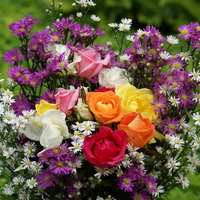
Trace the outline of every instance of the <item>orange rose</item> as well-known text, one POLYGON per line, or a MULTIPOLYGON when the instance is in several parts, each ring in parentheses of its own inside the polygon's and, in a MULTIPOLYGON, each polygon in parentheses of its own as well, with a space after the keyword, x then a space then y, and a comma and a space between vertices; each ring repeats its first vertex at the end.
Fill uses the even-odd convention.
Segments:
POLYGON ((153 138, 155 133, 155 129, 153 125, 150 120, 151 119, 145 118, 143 118, 141 114, 132 112, 125 115, 124 116, 119 125, 118 124, 118 129, 123 130, 127 133, 128 137, 127 139, 128 143, 132 144, 137 147, 142 148, 147 142, 153 138))
POLYGON ((111 91, 106 91, 108 92, 88 92, 86 98, 86 100, 91 111, 94 115, 96 120, 100 123, 105 124, 111 124, 115 122, 119 122, 122 119, 123 115, 123 109, 121 105, 120 97, 118 97, 115 93, 111 91))

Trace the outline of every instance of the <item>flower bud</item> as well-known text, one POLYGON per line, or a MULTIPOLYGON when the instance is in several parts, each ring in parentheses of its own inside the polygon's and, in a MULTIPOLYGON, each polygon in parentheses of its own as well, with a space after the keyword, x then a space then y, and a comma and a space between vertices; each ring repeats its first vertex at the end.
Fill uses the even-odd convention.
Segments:
POLYGON ((89 120, 89 121, 93 120, 93 115, 91 113, 87 104, 83 103, 82 98, 80 98, 79 97, 78 102, 76 106, 74 106, 74 110, 77 117, 79 121, 84 121, 89 120))

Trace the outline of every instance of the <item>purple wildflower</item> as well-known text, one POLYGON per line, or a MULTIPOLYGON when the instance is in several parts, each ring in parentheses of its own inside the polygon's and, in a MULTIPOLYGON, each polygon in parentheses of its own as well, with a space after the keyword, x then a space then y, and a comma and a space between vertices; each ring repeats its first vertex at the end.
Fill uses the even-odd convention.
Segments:
POLYGON ((178 97, 180 101, 180 108, 184 108, 183 109, 191 107, 193 104, 193 100, 192 102, 193 95, 192 91, 179 90, 177 93, 178 93, 178 97))
POLYGON ((142 191, 138 191, 137 189, 133 189, 135 190, 131 193, 130 198, 134 200, 149 200, 153 199, 149 197, 151 196, 149 195, 145 192, 141 190, 142 191))
POLYGON ((72 169, 67 165, 67 158, 58 157, 60 158, 56 159, 50 159, 50 163, 51 165, 49 166, 49 170, 50 169, 52 173, 59 175, 65 175, 70 174, 72 173, 72 169))
POLYGON ((21 60, 25 58, 24 55, 20 55, 21 53, 21 51, 17 49, 13 49, 15 50, 8 50, 3 56, 3 58, 7 61, 5 62, 9 62, 13 65, 14 65, 18 62, 17 61, 21 60))
POLYGON ((156 181, 153 177, 149 176, 148 176, 144 178, 144 181, 147 189, 150 194, 151 194, 156 191, 157 182, 156 181))
POLYGON ((180 124, 179 121, 174 118, 170 119, 172 118, 168 117, 162 121, 163 128, 164 128, 163 132, 169 134, 169 135, 173 135, 177 132, 175 131, 180 131, 180 129, 178 128, 180 124))
POLYGON ((129 174, 125 173, 117 179, 118 183, 118 185, 119 189, 124 190, 126 192, 132 192, 133 190, 134 183, 133 183, 131 178, 130 178, 129 174))
POLYGON ((35 34, 30 38, 31 40, 29 41, 39 45, 40 46, 47 46, 48 41, 49 43, 50 34, 50 30, 48 29, 44 29, 44 30, 39 32, 35 32, 35 34))
POLYGON ((193 30, 191 26, 192 25, 184 25, 178 28, 178 29, 180 32, 180 34, 178 34, 179 37, 184 39, 185 40, 189 40, 187 39, 192 38, 193 34, 193 30))
POLYGON ((14 36, 19 36, 23 39, 25 35, 29 35, 30 33, 31 28, 32 30, 33 24, 40 22, 39 21, 39 19, 32 19, 32 16, 30 15, 27 16, 29 17, 25 17, 20 20, 17 22, 15 22, 9 25, 9 29, 14 33, 14 36))
POLYGON ((16 114, 18 115, 22 115, 22 111, 27 110, 31 110, 31 106, 28 101, 25 95, 24 94, 20 94, 16 96, 16 100, 13 104, 12 102, 12 107, 16 114))
POLYGON ((39 100, 38 98, 38 104, 41 99, 48 101, 50 103, 55 103, 55 96, 56 92, 52 90, 46 90, 43 94, 39 100))
POLYGON ((56 178, 54 174, 47 168, 47 169, 42 170, 42 172, 41 173, 37 175, 37 181, 39 182, 39 186, 44 189, 47 189, 45 188, 50 187, 55 185, 54 182, 55 180, 56 182, 56 178))

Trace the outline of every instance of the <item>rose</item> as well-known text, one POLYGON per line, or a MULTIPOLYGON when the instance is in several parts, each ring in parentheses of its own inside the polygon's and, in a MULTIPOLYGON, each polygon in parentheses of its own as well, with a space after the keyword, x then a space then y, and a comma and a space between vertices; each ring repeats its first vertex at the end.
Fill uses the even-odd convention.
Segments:
POLYGON ((40 115, 44 114, 46 111, 53 109, 57 109, 57 105, 55 104, 51 104, 48 102, 44 100, 40 100, 40 103, 35 105, 37 113, 40 115))
POLYGON ((40 141, 40 144, 47 149, 56 147, 60 145, 64 137, 68 139, 70 135, 65 120, 65 114, 58 110, 52 109, 47 111, 43 114, 39 116, 40 115, 33 116, 29 119, 25 132, 25 136, 32 140, 36 141, 40 141))
POLYGON ((59 56, 64 53, 65 53, 65 59, 67 59, 69 57, 70 53, 70 49, 68 49, 66 45, 58 44, 48 44, 47 48, 47 52, 48 51, 52 52, 53 55, 55 55, 59 56))
POLYGON ((108 92, 88 92, 86 98, 87 103, 91 111, 94 115, 96 120, 100 123, 105 124, 111 124, 115 122, 119 122, 122 119, 124 111, 123 110, 120 99, 115 93, 111 91, 106 91, 108 92))
POLYGON ((115 92, 115 88, 111 88, 101 87, 102 88, 98 88, 98 89, 94 91, 97 92, 102 92, 111 91, 115 92))
POLYGON ((87 47, 87 48, 80 50, 77 52, 80 57, 81 57, 81 61, 76 63, 77 71, 78 75, 83 78, 85 78, 89 80, 91 80, 91 78, 95 76, 99 73, 103 66, 108 66, 110 61, 110 54, 108 54, 102 61, 101 56, 101 54, 97 52, 92 48, 91 47, 87 47))
POLYGON ((80 98, 79 97, 78 102, 76 106, 74 106, 75 113, 77 117, 78 121, 89 121, 93 120, 93 116, 89 109, 88 105, 84 103, 83 102, 82 98, 80 98))
POLYGON ((150 104, 154 102, 154 99, 152 91, 146 88, 138 89, 132 85, 128 83, 125 84, 127 85, 116 85, 116 88, 115 93, 121 98, 123 109, 124 107, 124 112, 125 114, 133 112, 140 113, 141 113, 143 117, 151 119, 156 118, 156 115, 154 111, 156 109, 150 104))
POLYGON ((67 115, 65 116, 69 116, 71 115, 73 111, 73 107, 75 106, 79 96, 80 90, 80 88, 76 88, 78 89, 74 92, 70 91, 71 90, 66 90, 62 88, 60 88, 59 87, 58 92, 55 96, 56 100, 56 103, 59 109, 67 115))
POLYGON ((127 138, 127 134, 122 130, 116 130, 114 131, 108 127, 102 125, 99 129, 99 133, 94 134, 90 136, 86 136, 82 147, 83 151, 84 154, 89 163, 101 168, 109 168, 116 165, 121 161, 124 159, 125 152, 127 143, 126 138, 127 138))
POLYGON ((149 141, 154 137, 155 133, 155 129, 149 118, 143 118, 141 114, 140 113, 136 113, 132 112, 134 113, 129 113, 125 115, 124 116, 120 122, 121 123, 117 126, 119 130, 124 130, 127 134, 128 135, 127 139, 128 143, 133 144, 133 145, 138 147, 141 148, 149 141))
POLYGON ((115 85, 120 84, 120 85, 124 85, 129 82, 128 81, 127 74, 125 69, 122 69, 118 67, 114 67, 112 68, 108 68, 110 69, 104 68, 100 71, 98 76, 99 82, 101 85, 106 87, 109 88, 115 87, 115 85))

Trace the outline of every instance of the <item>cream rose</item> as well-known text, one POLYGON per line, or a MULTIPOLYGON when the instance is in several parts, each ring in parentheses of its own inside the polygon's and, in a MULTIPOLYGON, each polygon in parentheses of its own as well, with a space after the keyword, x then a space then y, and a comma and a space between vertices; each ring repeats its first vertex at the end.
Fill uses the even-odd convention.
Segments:
POLYGON ((43 114, 39 116, 39 115, 34 116, 29 119, 26 130, 25 131, 25 136, 32 140, 36 141, 40 141, 40 144, 47 149, 56 147, 60 145, 64 137, 65 138, 69 138, 70 135, 65 120, 66 115, 62 112, 59 110, 52 109, 47 111, 43 114))
POLYGON ((107 88, 112 88, 116 86, 117 84, 124 85, 129 82, 127 77, 127 73, 125 69, 123 69, 116 67, 112 67, 114 68, 102 68, 98 76, 99 82, 101 85, 107 88))

